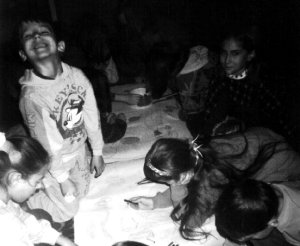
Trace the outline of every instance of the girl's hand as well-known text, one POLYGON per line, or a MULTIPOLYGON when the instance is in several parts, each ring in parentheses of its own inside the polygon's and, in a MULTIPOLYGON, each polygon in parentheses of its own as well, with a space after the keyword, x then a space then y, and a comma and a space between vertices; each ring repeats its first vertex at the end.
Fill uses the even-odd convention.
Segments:
POLYGON ((75 184, 69 179, 65 180, 64 182, 60 183, 60 186, 63 196, 69 195, 73 195, 75 198, 78 194, 77 193, 77 189, 75 184))
POLYGON ((138 204, 139 205, 131 204, 132 203, 128 204, 133 208, 136 209, 149 210, 153 210, 154 208, 154 203, 152 197, 146 197, 140 196, 138 197, 134 197, 129 200, 131 201, 138 204))
POLYGON ((93 156, 92 159, 90 166, 90 172, 93 173, 95 169, 96 172, 94 177, 96 178, 100 176, 103 172, 105 168, 106 165, 104 161, 102 156, 93 156))
POLYGON ((76 244, 66 237, 62 235, 60 235, 57 239, 56 244, 63 246, 77 246, 77 244, 76 244))

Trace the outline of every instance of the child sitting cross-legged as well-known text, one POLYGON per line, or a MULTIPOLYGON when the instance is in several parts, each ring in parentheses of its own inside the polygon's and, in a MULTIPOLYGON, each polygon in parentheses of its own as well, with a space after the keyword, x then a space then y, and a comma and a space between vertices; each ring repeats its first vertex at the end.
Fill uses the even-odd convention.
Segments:
POLYGON ((52 227, 49 221, 43 219, 38 220, 31 214, 24 211, 19 205, 23 203, 34 194, 37 189, 41 188, 43 178, 48 171, 49 163, 50 158, 46 150, 42 147, 38 141, 28 137, 11 137, 8 142, 3 133, 0 133, 0 219, 1 241, 1 245, 8 245, 33 246, 34 244, 43 243, 49 245, 76 246, 71 240, 62 235, 52 227))
MULTIPOLYGON (((258 240, 268 238, 272 231, 276 228, 290 245, 300 245, 300 181, 290 182, 285 182, 277 184, 268 184, 264 182, 249 179, 240 183, 230 184, 224 191, 220 197, 215 208, 216 226, 220 235, 234 242, 241 244, 254 239, 258 240)), ((231 245, 229 241, 226 245, 231 245)))

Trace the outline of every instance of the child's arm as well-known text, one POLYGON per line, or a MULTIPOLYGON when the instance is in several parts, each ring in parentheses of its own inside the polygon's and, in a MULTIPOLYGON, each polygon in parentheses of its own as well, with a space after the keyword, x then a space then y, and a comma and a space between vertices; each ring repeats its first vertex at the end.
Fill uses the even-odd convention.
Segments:
POLYGON ((97 105, 92 86, 86 77, 85 77, 81 71, 81 79, 87 83, 88 85, 86 92, 85 104, 83 105, 83 109, 84 121, 88 136, 89 141, 91 146, 93 155, 91 163, 91 173, 95 168, 96 172, 95 177, 100 176, 104 169, 105 165, 102 155, 102 151, 104 144, 101 127, 100 114, 97 105))
POLYGON ((170 187, 163 192, 158 192, 155 196, 151 197, 140 196, 129 199, 131 201, 138 203, 138 206, 131 206, 134 208, 145 210, 149 210, 159 208, 164 208, 172 206, 170 187))
POLYGON ((111 93, 112 99, 112 100, 120 102, 124 102, 130 105, 137 105, 140 100, 141 100, 142 96, 137 94, 129 94, 131 93, 125 94, 111 93))
POLYGON ((105 168, 105 164, 106 165, 104 161, 102 156, 93 156, 92 159, 90 167, 90 171, 92 174, 94 170, 96 171, 95 176, 95 178, 99 177, 101 175, 105 168))
POLYGON ((75 197, 79 194, 77 192, 77 188, 76 186, 70 179, 66 179, 64 182, 60 183, 60 187, 63 195, 66 196, 71 196, 75 197))
POLYGON ((62 246, 76 246, 76 244, 69 239, 64 236, 59 232, 52 228, 51 224, 48 220, 42 219, 39 220, 33 215, 24 211, 18 204, 12 203, 11 203, 14 208, 14 209, 18 215, 18 218, 24 223, 26 227, 26 231, 29 235, 29 239, 31 240, 33 244, 45 243, 47 244, 54 245, 55 243, 62 246))
POLYGON ((108 80, 110 84, 114 84, 118 82, 119 78, 118 72, 116 66, 115 62, 114 61, 111 57, 107 66, 105 69, 105 72, 108 80))
POLYGON ((37 221, 36 217, 26 212, 17 205, 15 205, 15 209, 18 210, 18 215, 19 219, 23 222, 26 227, 29 237, 33 244, 44 243, 52 245, 54 245, 61 234, 59 232, 52 228, 50 222, 47 220, 42 219, 37 221))

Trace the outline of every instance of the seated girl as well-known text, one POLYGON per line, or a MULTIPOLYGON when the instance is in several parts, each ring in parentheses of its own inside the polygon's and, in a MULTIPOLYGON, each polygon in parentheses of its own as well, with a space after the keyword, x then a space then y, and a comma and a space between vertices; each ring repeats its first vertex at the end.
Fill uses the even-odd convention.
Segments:
MULTIPOLYGON (((283 99, 280 95, 274 77, 264 67, 262 62, 258 61, 256 51, 256 45, 254 35, 246 29, 240 28, 233 28, 224 35, 220 44, 220 70, 216 79, 212 81, 209 86, 207 100, 205 106, 202 123, 198 124, 198 132, 202 135, 210 135, 212 128, 227 116, 234 117, 244 122, 247 127, 260 126, 268 128, 290 139, 294 128, 288 124, 286 107, 283 104, 283 99)), ((277 72, 273 70, 273 75, 277 72)))
MULTIPOLYGON (((233 183, 227 186, 218 200, 215 210, 216 225, 217 229, 221 236, 239 244, 248 242, 253 239, 260 240, 268 238, 275 228, 279 231, 290 245, 300 245, 300 182, 285 182, 277 184, 268 184, 264 182, 249 179, 240 183, 233 183)), ((232 245, 229 241, 226 245, 232 245)))
POLYGON ((42 180, 44 176, 48 171, 49 157, 45 149, 34 139, 26 137, 11 137, 7 141, 3 133, 0 133, 0 213, 1 243, 7 245, 26 245, 30 246, 39 243, 45 243, 49 245, 76 246, 73 242, 54 229, 47 220, 38 220, 32 215, 24 211, 19 205, 23 203, 38 189, 42 187, 42 180))

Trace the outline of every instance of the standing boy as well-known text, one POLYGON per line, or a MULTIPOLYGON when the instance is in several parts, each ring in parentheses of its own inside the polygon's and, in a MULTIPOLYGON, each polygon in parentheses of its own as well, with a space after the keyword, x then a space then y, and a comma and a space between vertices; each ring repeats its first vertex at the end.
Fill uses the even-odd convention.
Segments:
POLYGON ((29 62, 32 66, 32 70, 26 70, 25 75, 19 80, 22 87, 19 106, 24 120, 29 129, 31 135, 40 141, 50 154, 52 158, 49 176, 44 180, 45 190, 39 192, 29 199, 28 204, 30 208, 41 208, 49 212, 55 221, 60 223, 72 219, 78 210, 79 200, 87 193, 90 181, 90 172, 96 171, 95 177, 100 176, 105 167, 102 155, 103 141, 98 111, 94 94, 91 84, 81 71, 62 62, 59 54, 65 50, 65 42, 57 41, 53 29, 49 23, 38 20, 26 20, 21 23, 19 30, 19 35, 21 46, 19 53, 22 59, 29 62), (89 167, 86 149, 86 142, 88 138, 92 151, 92 159, 89 167))

